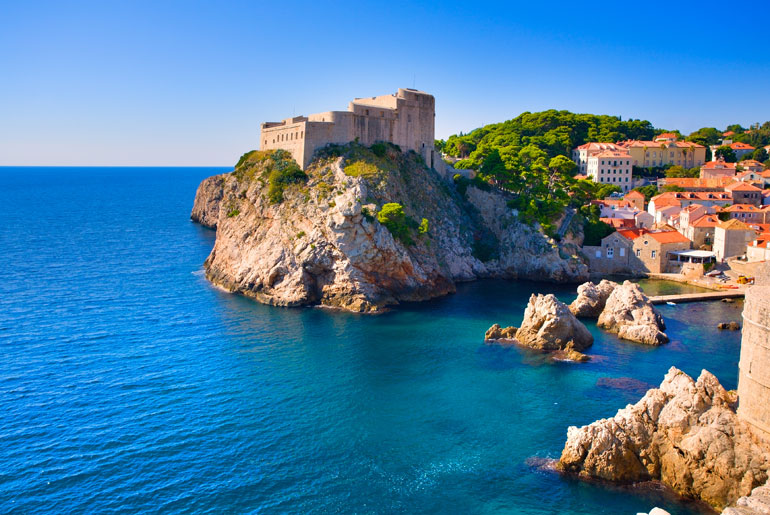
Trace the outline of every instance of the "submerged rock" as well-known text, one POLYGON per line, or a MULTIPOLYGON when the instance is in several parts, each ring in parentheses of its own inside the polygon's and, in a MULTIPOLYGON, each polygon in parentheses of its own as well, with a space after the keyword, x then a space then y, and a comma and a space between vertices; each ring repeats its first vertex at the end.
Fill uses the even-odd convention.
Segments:
POLYGON ((718 508, 722 508, 767 481, 770 455, 761 445, 749 426, 737 417, 735 409, 737 399, 734 393, 726 391, 712 374, 704 370, 697 381, 672 366, 659 388, 649 390, 639 402, 618 411, 613 418, 600 420, 580 428, 570 426, 558 466, 560 470, 584 477, 623 482, 659 480, 683 496, 702 500, 718 508))
POLYGON ((612 292, 619 284, 608 280, 602 280, 597 284, 591 282, 587 282, 580 285, 577 289, 578 296, 569 306, 570 310, 576 317, 587 318, 598 318, 604 309, 608 298, 612 292))
POLYGON ((649 300, 638 285, 627 280, 621 285, 615 287, 607 300, 604 308, 598 319, 598 327, 617 333, 619 338, 651 345, 660 345, 668 342, 668 337, 662 330, 666 328, 662 317, 649 300))
POLYGON ((576 350, 575 350, 573 342, 569 342, 564 350, 559 350, 554 352, 552 356, 554 360, 561 361, 584 362, 590 361, 591 357, 576 350))
POLYGON ((524 319, 522 325, 516 333, 516 339, 519 343, 533 348, 545 350, 564 350, 568 348, 578 351, 585 350, 593 344, 593 337, 586 327, 572 314, 567 305, 559 301, 553 294, 543 295, 533 295, 530 298, 524 314, 524 319))
POLYGON ((717 329, 722 330, 730 330, 734 331, 742 329, 739 323, 733 321, 732 322, 726 323, 725 322, 717 324, 717 329))
POLYGON ((498 341, 511 342, 515 341, 516 334, 517 328, 513 326, 502 328, 499 324, 495 324, 486 331, 485 336, 485 341, 498 341))

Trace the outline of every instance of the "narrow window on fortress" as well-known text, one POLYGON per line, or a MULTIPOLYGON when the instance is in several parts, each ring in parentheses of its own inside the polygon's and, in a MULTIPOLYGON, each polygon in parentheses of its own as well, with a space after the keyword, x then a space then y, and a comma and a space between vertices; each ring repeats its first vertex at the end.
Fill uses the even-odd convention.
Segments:
POLYGON ((384 111, 380 111, 381 118, 382 117, 384 117, 384 111))
POLYGON ((369 111, 367 108, 365 111, 365 115, 369 116, 367 115, 369 115, 369 111))
POLYGON ((407 122, 411 122, 411 116, 409 113, 407 117, 407 122))
POLYGON ((301 131, 300 133, 300 137, 303 138, 304 136, 304 131, 301 131))

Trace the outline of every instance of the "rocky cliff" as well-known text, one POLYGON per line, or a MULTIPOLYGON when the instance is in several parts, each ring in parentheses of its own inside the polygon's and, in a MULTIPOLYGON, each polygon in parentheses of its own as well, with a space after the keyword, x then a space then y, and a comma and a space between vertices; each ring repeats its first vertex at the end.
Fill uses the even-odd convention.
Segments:
POLYGON ((198 188, 191 219, 217 230, 216 244, 205 264, 206 275, 214 284, 270 304, 288 306, 318 304, 361 312, 375 312, 401 301, 423 300, 454 291, 454 283, 484 277, 523 278, 556 281, 581 281, 587 277, 587 267, 581 260, 574 244, 559 245, 539 231, 519 222, 501 194, 466 185, 460 191, 422 163, 416 153, 402 153, 391 144, 368 148, 354 144, 326 149, 304 172, 292 167, 282 151, 265 152, 255 151, 243 156, 233 172, 205 179, 198 188), (383 212, 383 206, 397 202, 404 211, 383 212))
POLYGON ((735 411, 736 394, 726 391, 712 374, 703 371, 697 381, 672 366, 659 388, 649 390, 639 402, 620 410, 613 418, 600 420, 581 428, 570 427, 559 464, 562 470, 583 476, 613 481, 632 482, 654 479, 661 481, 683 496, 703 500, 716 507, 721 508, 750 493, 767 480, 770 456, 748 424, 738 418, 735 411))

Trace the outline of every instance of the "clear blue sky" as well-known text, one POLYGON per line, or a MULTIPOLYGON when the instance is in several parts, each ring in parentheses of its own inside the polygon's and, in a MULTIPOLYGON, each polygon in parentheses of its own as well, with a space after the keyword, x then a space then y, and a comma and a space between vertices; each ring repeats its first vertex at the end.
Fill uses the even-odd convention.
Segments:
POLYGON ((267 1, 263 2, 153 1, 36 2, 0 0, 0 165, 232 165, 240 154, 257 146, 260 122, 345 107, 352 97, 389 93, 413 85, 437 97, 437 138, 512 118, 522 112, 552 108, 647 119, 656 126, 689 132, 703 126, 723 127, 730 123, 748 124, 770 120, 770 38, 766 29, 770 13, 768 0, 733 3, 687 2, 509 2, 339 2, 267 1))

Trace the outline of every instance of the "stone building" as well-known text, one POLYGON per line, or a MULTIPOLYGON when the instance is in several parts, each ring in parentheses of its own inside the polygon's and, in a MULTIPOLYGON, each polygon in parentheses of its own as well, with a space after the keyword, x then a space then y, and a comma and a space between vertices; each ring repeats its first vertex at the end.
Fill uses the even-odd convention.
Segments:
POLYGON ((663 273, 671 271, 671 267, 681 266, 676 257, 676 253, 690 249, 691 242, 677 231, 651 231, 636 228, 619 230, 602 239, 600 246, 584 246, 582 250, 584 255, 589 260, 589 267, 592 274, 618 274, 641 275, 648 273, 663 273))
POLYGON ((756 206, 760 206, 762 203, 762 198, 761 189, 751 184, 744 182, 735 182, 725 187, 725 191, 731 195, 734 204, 747 204, 756 206))
POLYGON ((629 192, 633 185, 631 181, 632 171, 631 157, 629 153, 625 151, 616 151, 606 150, 589 156, 587 160, 587 175, 595 182, 604 183, 608 183, 619 186, 625 192, 629 192))
POLYGON ((737 256, 741 256, 746 253, 747 245, 754 240, 756 232, 746 224, 736 219, 732 219, 718 224, 715 229, 714 242, 713 249, 718 260, 722 260, 737 256))
POLYGON ((706 147, 695 143, 683 141, 677 141, 675 135, 660 135, 653 141, 646 141, 628 140, 617 144, 626 149, 632 157, 632 165, 640 167, 659 167, 669 165, 677 165, 687 168, 691 168, 703 165, 705 161, 706 147))
POLYGON ((443 166, 439 155, 434 150, 435 98, 424 92, 408 88, 399 90, 394 94, 356 99, 349 103, 347 111, 332 111, 284 119, 280 122, 266 122, 261 125, 260 146, 261 150, 282 149, 289 151, 300 166, 305 169, 311 161, 315 151, 331 143, 344 144, 357 140, 364 145, 370 145, 378 141, 389 142, 400 146, 403 151, 413 150, 422 156, 429 167, 443 166))
POLYGON ((721 177, 728 177, 733 178, 736 174, 736 163, 728 163, 721 159, 718 160, 707 162, 700 167, 700 179, 711 179, 721 177))

